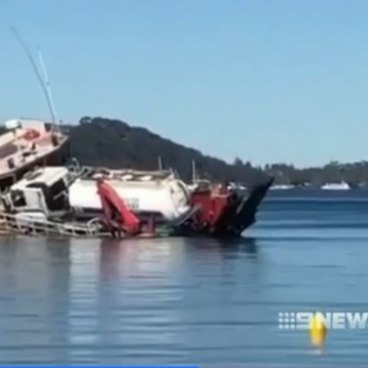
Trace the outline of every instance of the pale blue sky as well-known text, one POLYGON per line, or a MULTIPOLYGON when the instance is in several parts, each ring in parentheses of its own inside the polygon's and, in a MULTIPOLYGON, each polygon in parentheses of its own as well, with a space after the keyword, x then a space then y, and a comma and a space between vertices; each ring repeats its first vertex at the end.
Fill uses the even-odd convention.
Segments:
POLYGON ((8 28, 13 23, 33 49, 40 44, 46 61, 58 114, 64 120, 75 121, 84 115, 120 118, 134 125, 144 126, 164 136, 230 161, 236 156, 257 163, 286 161, 301 165, 321 164, 333 159, 345 161, 368 159, 368 1, 328 0, 114 0, 0 0, 0 7, 0 80, 1 120, 21 116, 48 117, 47 106, 26 56, 8 28))

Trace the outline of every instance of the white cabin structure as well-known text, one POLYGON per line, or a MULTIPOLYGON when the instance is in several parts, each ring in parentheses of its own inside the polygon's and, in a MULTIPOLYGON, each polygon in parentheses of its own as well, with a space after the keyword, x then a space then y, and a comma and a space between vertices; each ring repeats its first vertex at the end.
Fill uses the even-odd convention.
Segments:
POLYGON ((68 152, 67 141, 68 143, 69 137, 63 134, 50 123, 38 120, 26 119, 15 119, 4 122, 5 133, 0 136, 0 189, 5 189, 18 180, 28 171, 39 165, 62 165, 67 160, 68 152))

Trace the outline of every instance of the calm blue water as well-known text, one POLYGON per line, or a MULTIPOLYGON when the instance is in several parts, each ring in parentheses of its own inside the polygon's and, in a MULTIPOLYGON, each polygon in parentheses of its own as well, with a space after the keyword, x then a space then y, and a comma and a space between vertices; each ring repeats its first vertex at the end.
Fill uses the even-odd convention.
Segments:
POLYGON ((368 330, 329 330, 325 351, 320 352, 310 347, 306 331, 287 331, 278 329, 278 313, 297 310, 346 311, 368 311, 368 192, 314 193, 270 194, 258 217, 258 224, 248 231, 245 240, 231 243, 200 239, 177 239, 121 241, 81 240, 65 241, 49 239, 1 239, 0 252, 0 364, 177 364, 198 363, 203 366, 224 367, 306 365, 323 366, 352 366, 368 362, 368 330))

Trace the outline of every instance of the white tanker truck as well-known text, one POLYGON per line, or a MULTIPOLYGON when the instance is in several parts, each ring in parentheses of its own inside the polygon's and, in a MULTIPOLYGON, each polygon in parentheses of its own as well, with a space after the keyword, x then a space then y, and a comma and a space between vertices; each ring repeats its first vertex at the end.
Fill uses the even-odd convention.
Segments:
POLYGON ((111 170, 103 169, 73 170, 63 167, 44 167, 29 173, 21 180, 10 187, 10 190, 1 196, 5 212, 15 215, 16 226, 23 226, 24 222, 40 223, 46 220, 67 225, 96 224, 98 228, 107 229, 114 236, 122 230, 129 235, 157 233, 155 229, 171 229, 171 234, 186 236, 196 235, 239 237, 245 229, 254 223, 258 207, 273 181, 272 177, 264 183, 256 186, 247 193, 230 192, 226 187, 219 190, 210 186, 189 191, 187 186, 169 171, 146 172, 131 170, 111 170))
POLYGON ((94 170, 90 174, 76 180, 69 188, 69 202, 74 211, 76 217, 82 219, 90 219, 101 213, 102 209, 101 199, 96 189, 96 181, 100 178, 104 178, 131 210, 142 219, 149 217, 153 217, 156 223, 172 222, 190 210, 190 195, 185 183, 179 180, 169 171, 164 171, 146 172, 129 170, 121 171, 107 171, 103 172, 94 170))
POLYGON ((172 222, 190 210, 190 195, 185 184, 176 178, 171 171, 164 171, 146 172, 131 170, 108 170, 88 169, 85 174, 75 173, 63 167, 46 167, 38 169, 26 176, 20 181, 11 186, 10 191, 3 196, 3 204, 8 211, 23 217, 51 220, 60 219, 72 216, 75 221, 87 221, 102 215, 102 204, 97 191, 96 180, 102 177, 110 184, 127 205, 140 218, 153 217, 156 223, 172 222))

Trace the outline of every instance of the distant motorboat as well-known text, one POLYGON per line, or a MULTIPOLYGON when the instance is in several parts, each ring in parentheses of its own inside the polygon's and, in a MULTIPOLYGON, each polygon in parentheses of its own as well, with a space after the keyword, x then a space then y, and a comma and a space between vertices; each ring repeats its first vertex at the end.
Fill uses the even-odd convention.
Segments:
POLYGON ((349 184, 343 181, 344 182, 336 183, 327 183, 322 186, 321 187, 322 190, 350 190, 351 188, 349 184))
POLYGON ((278 184, 280 185, 275 185, 271 186, 270 190, 286 190, 293 189, 294 187, 293 185, 283 184, 278 184))

